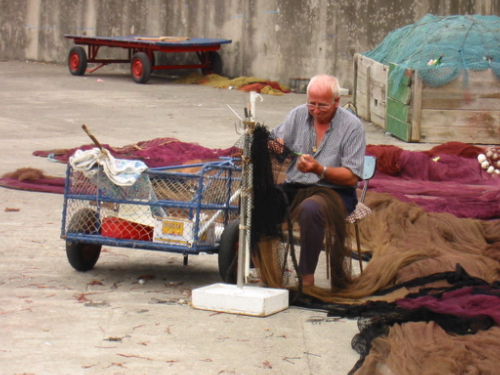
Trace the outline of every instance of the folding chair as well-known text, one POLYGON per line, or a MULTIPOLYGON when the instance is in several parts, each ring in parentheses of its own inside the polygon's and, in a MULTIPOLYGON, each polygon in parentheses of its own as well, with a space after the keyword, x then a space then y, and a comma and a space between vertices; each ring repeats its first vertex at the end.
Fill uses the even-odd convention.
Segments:
POLYGON ((347 222, 354 224, 357 248, 360 267, 361 272, 363 272, 363 268, 362 261, 359 228, 359 222, 368 216, 372 212, 370 208, 364 204, 364 202, 370 179, 374 176, 376 170, 377 160, 374 156, 365 156, 364 161, 364 165, 362 179, 364 183, 360 199, 355 209, 346 219, 347 222))

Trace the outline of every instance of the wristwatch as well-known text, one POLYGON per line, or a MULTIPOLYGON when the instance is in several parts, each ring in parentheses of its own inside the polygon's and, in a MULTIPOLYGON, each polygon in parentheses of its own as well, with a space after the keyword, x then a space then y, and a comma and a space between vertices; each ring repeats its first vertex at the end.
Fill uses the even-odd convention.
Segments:
POLYGON ((319 176, 320 179, 324 179, 326 174, 327 168, 326 166, 323 166, 323 170, 321 174, 319 176))

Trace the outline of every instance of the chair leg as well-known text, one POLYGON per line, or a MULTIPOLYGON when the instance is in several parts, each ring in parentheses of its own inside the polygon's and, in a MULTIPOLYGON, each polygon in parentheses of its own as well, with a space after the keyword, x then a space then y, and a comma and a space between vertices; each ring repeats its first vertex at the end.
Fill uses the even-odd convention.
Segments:
POLYGON ((355 228, 356 242, 357 244, 358 256, 360 267, 361 273, 363 272, 363 268, 361 252, 360 235, 359 231, 358 222, 355 222, 354 224, 355 228))

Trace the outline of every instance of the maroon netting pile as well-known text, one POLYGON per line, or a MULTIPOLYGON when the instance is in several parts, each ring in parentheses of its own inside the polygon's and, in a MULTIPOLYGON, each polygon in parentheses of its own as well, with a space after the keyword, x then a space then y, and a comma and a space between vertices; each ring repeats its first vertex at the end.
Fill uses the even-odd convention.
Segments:
MULTIPOLYGON (((474 146, 458 142, 450 142, 422 152, 406 151, 395 146, 381 145, 368 145, 367 153, 376 156, 378 160, 376 176, 371 180, 369 191, 383 192, 388 193, 404 202, 414 202, 429 212, 448 212, 457 217, 483 219, 487 220, 500 218, 500 177, 486 172, 477 161, 477 156, 482 153, 486 153, 486 148, 474 146)), ((192 160, 202 161, 215 160, 222 156, 231 156, 239 152, 238 146, 225 149, 210 149, 197 144, 182 142, 174 138, 158 138, 120 147, 105 146, 116 158, 142 160, 150 167, 179 165, 192 160)), ((0 186, 27 190, 59 193, 63 192, 61 179, 48 180, 0 178, 0 186)), ((34 151, 34 155, 66 163, 77 149, 87 150, 96 146, 85 145, 78 148, 34 151)))
POLYGON ((500 175, 492 174, 483 169, 477 159, 478 154, 486 153, 484 148, 473 146, 458 142, 449 142, 424 152, 415 152, 403 150, 395 146, 367 146, 367 153, 377 157, 377 171, 374 178, 370 181, 369 190, 381 193, 388 193, 404 202, 414 202, 428 212, 448 212, 459 218, 494 219, 500 218, 500 175))
MULTIPOLYGON (((202 161, 216 160, 220 157, 227 157, 238 153, 239 149, 235 147, 231 147, 226 149, 213 149, 205 147, 195 143, 187 143, 174 138, 157 138, 152 140, 144 141, 121 147, 115 147, 105 144, 101 145, 108 150, 115 158, 132 160, 142 160, 149 168, 179 165, 191 160, 204 160, 202 161)), ((91 149, 97 147, 91 144, 69 149, 59 149, 53 150, 35 151, 32 155, 44 157, 49 157, 63 163, 67 163, 69 159, 78 149, 83 150, 91 149)))
POLYGON ((65 185, 65 178, 49 176, 45 175, 44 172, 38 169, 28 167, 26 168, 20 168, 13 172, 4 174, 0 179, 0 186, 13 189, 19 190, 34 191, 50 193, 63 194, 65 185))
MULTIPOLYGON (((133 160, 141 160, 150 168, 167 166, 180 165, 190 162, 196 162, 217 160, 221 157, 237 156, 240 150, 237 146, 224 149, 211 149, 195 143, 182 142, 174 138, 157 138, 152 140, 139 142, 121 147, 116 147, 105 144, 101 145, 112 153, 115 158, 133 160)), ((45 176, 42 171, 31 168, 20 168, 19 170, 6 174, 0 178, 0 186, 13 189, 63 194, 65 182, 64 178, 45 176), (26 174, 25 169, 31 169, 33 173, 26 174)), ((39 150, 32 153, 35 156, 45 157, 63 163, 68 163, 70 157, 79 149, 85 151, 96 147, 93 143, 74 148, 68 149, 39 150)))
POLYGON ((462 318, 469 319, 475 318, 490 317, 496 325, 500 325, 500 311, 498 308, 500 305, 500 290, 488 285, 476 287, 470 286, 444 293, 439 296, 431 295, 427 295, 416 298, 408 298, 396 300, 396 304, 403 309, 408 311, 414 309, 425 308, 437 313, 448 314, 462 318))

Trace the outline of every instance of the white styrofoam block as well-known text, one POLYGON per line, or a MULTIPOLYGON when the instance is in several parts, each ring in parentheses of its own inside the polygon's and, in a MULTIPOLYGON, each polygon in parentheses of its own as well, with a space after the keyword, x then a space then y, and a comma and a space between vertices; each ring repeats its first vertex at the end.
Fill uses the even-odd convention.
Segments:
POLYGON ((192 306, 197 309, 264 317, 286 309, 289 305, 289 294, 287 289, 277 289, 249 286, 244 286, 240 288, 236 285, 219 283, 195 289, 192 292, 192 306))

